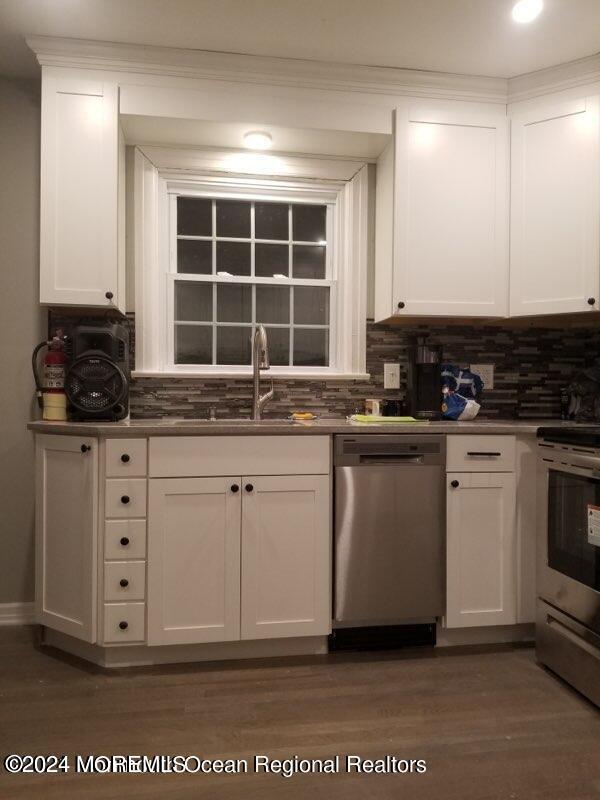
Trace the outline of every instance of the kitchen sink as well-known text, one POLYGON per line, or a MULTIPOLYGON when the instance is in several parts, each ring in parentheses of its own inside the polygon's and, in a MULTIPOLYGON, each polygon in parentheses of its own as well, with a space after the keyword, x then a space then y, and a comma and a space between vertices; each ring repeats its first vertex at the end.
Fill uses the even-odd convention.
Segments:
POLYGON ((173 426, 187 426, 191 425, 206 426, 222 425, 233 426, 266 426, 294 424, 292 420, 286 418, 278 419, 264 419, 257 421, 251 419, 229 418, 219 418, 215 420, 188 418, 174 418, 172 419, 166 418, 161 420, 161 424, 173 426))

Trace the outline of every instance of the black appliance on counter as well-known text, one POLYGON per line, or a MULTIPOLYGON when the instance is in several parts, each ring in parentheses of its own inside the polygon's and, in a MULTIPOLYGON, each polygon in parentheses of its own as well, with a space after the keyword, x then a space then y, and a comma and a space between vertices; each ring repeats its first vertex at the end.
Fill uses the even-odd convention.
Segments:
POLYGON ((418 337, 416 342, 410 346, 409 351, 408 373, 407 412, 415 418, 425 420, 436 420, 441 418, 441 407, 442 403, 441 382, 442 346, 428 344, 426 336, 418 337))
POLYGON ((79 325, 72 330, 66 340, 65 349, 69 362, 65 379, 65 391, 69 406, 69 414, 72 419, 80 421, 94 420, 117 421, 127 417, 129 409, 129 381, 130 375, 129 352, 129 334, 127 328, 117 323, 79 325))

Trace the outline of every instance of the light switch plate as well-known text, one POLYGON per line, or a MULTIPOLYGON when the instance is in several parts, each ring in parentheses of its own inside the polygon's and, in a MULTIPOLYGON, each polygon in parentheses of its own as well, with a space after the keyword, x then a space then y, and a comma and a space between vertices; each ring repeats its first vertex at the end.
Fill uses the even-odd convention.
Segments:
POLYGON ((384 363, 384 389, 400 389, 400 366, 398 362, 384 363))
POLYGON ((470 367, 471 372, 479 375, 484 383, 484 390, 492 390, 494 387, 494 364, 471 364, 470 367))

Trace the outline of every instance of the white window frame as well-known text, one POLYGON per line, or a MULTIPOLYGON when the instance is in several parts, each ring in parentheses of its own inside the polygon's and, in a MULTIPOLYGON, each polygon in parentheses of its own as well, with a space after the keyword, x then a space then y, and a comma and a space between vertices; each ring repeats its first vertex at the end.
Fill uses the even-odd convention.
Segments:
MULTIPOLYGON (((330 286, 330 365, 326 367, 272 366, 269 377, 295 379, 365 379, 366 297, 367 253, 367 167, 357 164, 357 171, 350 181, 292 178, 288 171, 285 178, 160 169, 137 147, 134 158, 134 248, 136 339, 136 367, 134 377, 170 376, 184 378, 247 377, 252 374, 252 365, 179 365, 174 363, 174 343, 173 296, 175 280, 280 285, 307 285, 330 286), (328 205, 326 280, 279 279, 233 276, 199 275, 176 273, 177 234, 174 215, 177 194, 205 197, 252 200, 257 199, 292 203, 299 202, 328 205)), ((301 173, 303 159, 290 159, 294 169, 301 173)), ((319 159, 310 159, 312 175, 318 169, 319 159)), ((325 175, 330 162, 323 160, 325 175)))

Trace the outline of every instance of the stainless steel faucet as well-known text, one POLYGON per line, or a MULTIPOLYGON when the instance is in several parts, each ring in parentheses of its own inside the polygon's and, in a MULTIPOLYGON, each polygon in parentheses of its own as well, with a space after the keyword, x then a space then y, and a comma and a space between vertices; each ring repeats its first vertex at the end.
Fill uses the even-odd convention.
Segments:
POLYGON ((266 370, 270 369, 267 334, 263 324, 257 326, 252 342, 253 387, 253 420, 257 421, 261 419, 261 414, 264 407, 274 394, 273 380, 271 378, 271 389, 261 397, 260 392, 260 370, 266 370))

